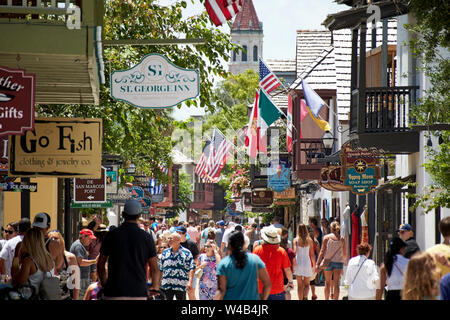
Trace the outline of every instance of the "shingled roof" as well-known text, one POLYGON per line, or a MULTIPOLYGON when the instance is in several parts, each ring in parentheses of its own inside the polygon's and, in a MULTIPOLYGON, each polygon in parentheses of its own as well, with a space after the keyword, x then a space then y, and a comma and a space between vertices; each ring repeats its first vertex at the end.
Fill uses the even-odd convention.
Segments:
MULTIPOLYGON (((296 88, 301 90, 300 77, 306 80, 314 90, 325 89, 332 89, 336 90, 339 120, 346 120, 350 107, 351 57, 351 31, 346 29, 332 31, 324 30, 297 30, 297 47, 296 68, 297 80, 289 87, 292 89, 296 88)), ((396 19, 389 19, 388 26, 388 44, 396 44, 396 19)), ((381 46, 382 34, 382 29, 380 24, 377 28, 377 46, 381 46)), ((371 47, 371 30, 368 30, 367 39, 367 48, 371 47)))
POLYGON ((236 15, 231 31, 256 30, 262 31, 262 24, 259 20, 255 9, 252 0, 243 0, 242 10, 236 15))

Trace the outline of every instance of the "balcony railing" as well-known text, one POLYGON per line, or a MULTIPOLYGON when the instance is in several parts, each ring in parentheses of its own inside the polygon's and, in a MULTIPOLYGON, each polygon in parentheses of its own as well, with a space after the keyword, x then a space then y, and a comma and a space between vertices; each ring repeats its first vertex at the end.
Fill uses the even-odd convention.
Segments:
MULTIPOLYGON (((82 0, 0 0, 0 18, 24 19, 31 20, 42 20, 65 21, 64 16, 75 14, 79 14, 79 10, 82 6, 82 0)), ((81 20, 81 14, 76 17, 81 20)))
POLYGON ((213 206, 214 204, 214 185, 210 183, 195 183, 194 188, 194 197, 193 201, 191 205, 191 208, 201 208, 206 209, 213 206))
POLYGON ((411 120, 409 114, 410 108, 416 103, 417 97, 417 90, 420 88, 416 86, 404 86, 400 87, 388 87, 366 88, 365 91, 365 132, 403 132, 410 131, 409 125, 411 120))
POLYGON ((322 168, 326 164, 319 162, 319 159, 324 158, 326 155, 325 148, 323 144, 323 140, 320 138, 301 138, 296 149, 294 161, 295 161, 294 171, 296 171, 297 178, 310 179, 320 179, 320 172, 322 168))

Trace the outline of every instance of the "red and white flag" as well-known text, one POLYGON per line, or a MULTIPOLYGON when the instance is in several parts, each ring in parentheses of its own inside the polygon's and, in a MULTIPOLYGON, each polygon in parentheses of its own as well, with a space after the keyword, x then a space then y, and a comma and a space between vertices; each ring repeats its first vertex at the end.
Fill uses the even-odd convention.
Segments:
POLYGON ((218 128, 214 128, 213 135, 211 139, 210 146, 210 151, 207 163, 207 177, 213 182, 217 182, 221 171, 225 165, 228 159, 232 156, 231 151, 234 150, 234 146, 225 136, 218 128))
POLYGON ((288 100, 287 119, 287 131, 286 129, 287 137, 287 151, 290 152, 292 151, 292 140, 293 142, 292 135, 292 129, 293 125, 292 118, 292 111, 293 105, 292 96, 290 95, 288 95, 288 100))
POLYGON ((212 21, 216 26, 220 26, 227 21, 233 18, 242 8, 242 0, 205 0, 205 7, 209 16, 212 21))
POLYGON ((259 95, 258 90, 255 95, 255 100, 254 105, 252 109, 247 127, 246 143, 245 143, 248 148, 248 154, 250 158, 254 159, 257 157, 258 149, 258 105, 259 95))

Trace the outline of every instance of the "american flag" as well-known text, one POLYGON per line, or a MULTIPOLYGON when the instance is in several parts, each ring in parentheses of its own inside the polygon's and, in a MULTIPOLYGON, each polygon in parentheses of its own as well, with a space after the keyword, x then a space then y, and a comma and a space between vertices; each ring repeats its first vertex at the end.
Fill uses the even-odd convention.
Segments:
POLYGON ((235 146, 228 140, 226 138, 220 130, 215 127, 212 138, 211 137, 210 151, 208 159, 208 170, 207 174, 209 179, 213 182, 217 181, 220 173, 227 161, 230 156, 230 152, 235 146))
POLYGON ((210 146, 211 142, 210 140, 206 140, 202 153, 196 167, 195 172, 199 178, 203 179, 204 181, 209 180, 206 175, 207 171, 207 162, 209 157, 210 151, 210 146))
POLYGON ((280 81, 276 76, 266 65, 260 57, 259 62, 259 85, 262 89, 268 93, 269 93, 281 85, 280 81))
POLYGON ((205 0, 205 7, 210 18, 215 25, 219 26, 231 19, 240 11, 242 10, 242 0, 205 0))

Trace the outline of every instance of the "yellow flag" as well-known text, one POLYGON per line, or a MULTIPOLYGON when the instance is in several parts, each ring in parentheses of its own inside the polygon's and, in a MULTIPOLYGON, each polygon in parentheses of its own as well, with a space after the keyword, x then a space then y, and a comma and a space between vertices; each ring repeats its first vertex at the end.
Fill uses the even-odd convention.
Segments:
POLYGON ((307 109, 310 116, 316 123, 322 131, 331 131, 331 128, 328 122, 327 121, 316 118, 312 113, 309 107, 307 109))

